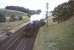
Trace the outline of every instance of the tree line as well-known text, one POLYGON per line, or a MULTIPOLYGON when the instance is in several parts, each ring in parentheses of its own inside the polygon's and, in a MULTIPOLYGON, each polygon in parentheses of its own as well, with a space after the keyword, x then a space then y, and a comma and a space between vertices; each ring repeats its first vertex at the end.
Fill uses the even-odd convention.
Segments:
MULTIPOLYGON (((22 12, 27 13, 27 16, 30 17, 31 17, 31 15, 37 14, 38 11, 42 11, 40 10, 30 10, 29 8, 25 8, 20 6, 7 6, 3 9, 13 10, 22 12)), ((1 13, 3 11, 0 11, 0 18, 0 22, 5 22, 6 20, 4 13, 1 13)), ((15 17, 14 13, 11 18, 12 19, 16 19, 13 17, 15 17)))
POLYGON ((69 19, 72 17, 73 17, 74 13, 74 1, 69 1, 64 3, 63 3, 59 5, 55 8, 54 9, 52 12, 52 15, 56 18, 53 18, 54 23, 56 20, 59 24, 60 23, 69 19))
POLYGON ((6 6, 5 9, 14 10, 23 12, 28 14, 29 18, 32 14, 33 15, 37 13, 37 11, 42 11, 40 10, 30 10, 30 9, 18 6, 6 6))

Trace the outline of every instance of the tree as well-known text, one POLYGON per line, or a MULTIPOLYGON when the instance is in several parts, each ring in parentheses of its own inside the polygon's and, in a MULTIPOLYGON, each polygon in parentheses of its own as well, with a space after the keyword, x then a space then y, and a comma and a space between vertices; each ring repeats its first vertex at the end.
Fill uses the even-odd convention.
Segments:
POLYGON ((66 3, 61 4, 56 7, 52 13, 53 17, 54 16, 56 21, 61 22, 67 20, 72 17, 73 13, 73 11, 69 3, 66 2, 66 3))
POLYGON ((5 9, 7 9, 19 11, 27 13, 28 11, 29 10, 23 7, 15 6, 6 6, 5 9))
POLYGON ((30 10, 30 9, 18 6, 6 6, 5 9, 14 10, 23 12, 28 14, 29 17, 34 14, 36 14, 36 11, 34 10, 30 10))
MULTIPOLYGON (((74 1, 69 1, 68 3, 69 3, 69 5, 70 5, 73 12, 74 13, 74 1)), ((73 14, 74 15, 74 14, 73 14)))

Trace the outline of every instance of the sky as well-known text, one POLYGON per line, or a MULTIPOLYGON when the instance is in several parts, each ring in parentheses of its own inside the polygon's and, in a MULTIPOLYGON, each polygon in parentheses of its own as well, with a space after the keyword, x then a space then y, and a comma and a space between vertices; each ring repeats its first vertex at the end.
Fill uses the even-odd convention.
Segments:
POLYGON ((67 2, 69 0, 0 0, 0 8, 4 8, 6 6, 20 6, 26 8, 28 8, 32 10, 42 9, 40 10, 45 11, 46 9, 46 4, 48 1, 49 5, 49 11, 53 10, 56 6, 63 3, 63 2, 67 2))

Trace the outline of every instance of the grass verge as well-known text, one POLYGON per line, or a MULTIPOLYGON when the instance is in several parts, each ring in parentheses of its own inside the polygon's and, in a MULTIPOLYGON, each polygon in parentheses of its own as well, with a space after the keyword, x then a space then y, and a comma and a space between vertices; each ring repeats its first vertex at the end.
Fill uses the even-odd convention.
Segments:
POLYGON ((34 48, 33 50, 74 50, 74 21, 73 23, 74 18, 71 18, 71 19, 65 22, 58 24, 49 25, 49 27, 44 26, 44 27, 41 28, 39 32, 35 43, 34 48))

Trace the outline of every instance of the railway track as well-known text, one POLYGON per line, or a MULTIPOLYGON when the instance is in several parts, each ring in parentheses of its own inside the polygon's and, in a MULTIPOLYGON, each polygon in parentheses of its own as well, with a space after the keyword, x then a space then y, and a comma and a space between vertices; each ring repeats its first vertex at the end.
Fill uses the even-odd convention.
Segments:
POLYGON ((24 33, 24 28, 26 27, 24 27, 14 33, 11 34, 11 35, 1 42, 0 43, 0 50, 32 50, 33 49, 33 45, 36 37, 39 29, 40 27, 39 28, 37 27, 33 34, 33 36, 29 38, 25 37, 23 33, 24 33))

